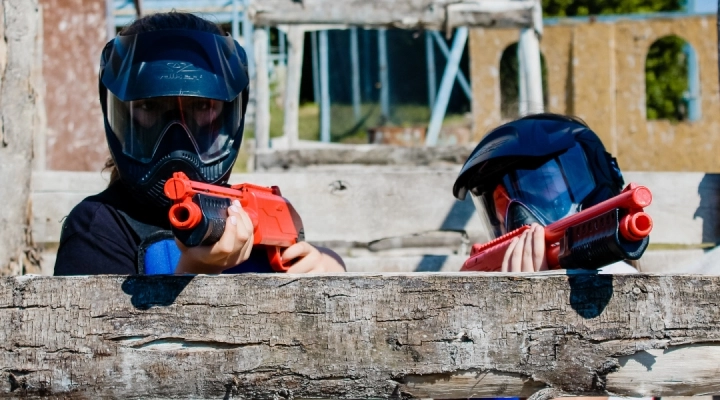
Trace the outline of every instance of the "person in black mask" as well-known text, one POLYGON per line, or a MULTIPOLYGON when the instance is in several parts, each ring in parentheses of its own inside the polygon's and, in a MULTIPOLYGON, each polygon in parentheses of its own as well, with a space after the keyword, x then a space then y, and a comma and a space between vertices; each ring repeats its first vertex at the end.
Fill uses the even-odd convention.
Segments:
MULTIPOLYGON (((484 137, 466 161, 453 187, 454 196, 463 201, 468 191, 492 239, 526 225, 531 225, 531 229, 514 239, 504 256, 502 272, 527 272, 546 270, 544 226, 618 195, 624 187, 623 177, 615 158, 607 152, 598 136, 580 119, 555 114, 537 114, 527 116, 497 127, 484 137)), ((636 272, 634 268, 624 263, 617 263, 604 268, 605 272, 636 272)))
MULTIPOLYGON (((247 57, 243 48, 213 23, 188 13, 170 12, 146 16, 129 25, 103 48, 100 61, 99 91, 110 155, 111 183, 104 192, 81 201, 64 221, 54 275, 167 273, 271 272, 266 252, 252 249, 252 223, 238 202, 228 209, 228 218, 223 235, 215 245, 187 248, 175 241, 170 230, 168 210, 172 202, 162 194, 164 183, 175 172, 184 172, 190 179, 205 183, 222 185, 227 183, 241 144, 248 97, 247 57)), ((301 242, 283 251, 282 260, 294 263, 289 273, 345 271, 342 261, 334 252, 301 242)))

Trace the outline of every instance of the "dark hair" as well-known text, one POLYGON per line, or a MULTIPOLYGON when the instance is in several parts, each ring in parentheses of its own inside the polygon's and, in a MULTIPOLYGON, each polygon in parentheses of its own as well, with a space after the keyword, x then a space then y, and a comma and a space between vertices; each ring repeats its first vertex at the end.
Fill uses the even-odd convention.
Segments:
MULTIPOLYGON (((170 11, 172 12, 151 14, 138 19, 120 31, 118 35, 131 35, 162 30, 181 29, 202 31, 218 35, 226 35, 220 26, 210 21, 189 13, 170 11)), ((111 156, 106 162, 102 171, 110 170, 110 185, 120 178, 119 173, 114 161, 111 156)))
POLYGON ((142 33, 162 30, 177 29, 196 30, 221 35, 225 35, 224 31, 216 24, 193 14, 180 12, 170 11, 172 12, 151 14, 138 19, 120 31, 119 35, 132 35, 142 33))
POLYGON ((570 122, 574 122, 589 128, 588 124, 585 121, 578 117, 573 115, 560 114, 547 112, 542 113, 529 114, 524 116, 516 119, 516 120, 533 119, 558 120, 565 120, 570 122))

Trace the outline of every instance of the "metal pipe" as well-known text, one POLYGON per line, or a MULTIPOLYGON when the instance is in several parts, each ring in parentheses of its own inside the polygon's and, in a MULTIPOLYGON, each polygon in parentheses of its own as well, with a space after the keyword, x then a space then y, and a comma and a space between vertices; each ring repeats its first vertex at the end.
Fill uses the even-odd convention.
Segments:
POLYGON ((328 49, 328 40, 327 31, 325 30, 319 32, 319 45, 320 67, 321 113, 320 136, 321 142, 330 142, 330 103, 329 80, 328 49))
POLYGON ((387 54, 387 44, 386 29, 382 28, 378 30, 378 50, 379 64, 380 86, 380 101, 382 117, 387 121, 390 116, 390 103, 389 88, 390 90, 387 54))
POLYGON ((356 121, 360 120, 361 116, 360 78, 359 65, 358 37, 356 26, 350 29, 350 47, 351 63, 352 85, 352 97, 354 117, 356 121))
POLYGON ((242 34, 244 41, 244 45, 248 60, 248 71, 251 82, 255 80, 255 70, 256 66, 255 61, 255 55, 253 47, 253 33, 254 29, 252 23, 249 18, 248 12, 250 0, 243 0, 242 25, 242 34))
POLYGON ((683 46, 683 50, 686 56, 687 68, 688 89, 686 97, 688 114, 687 114, 688 121, 698 121, 701 117, 701 100, 700 91, 701 91, 698 67, 698 61, 696 51, 687 43, 683 46))
POLYGON ((432 36, 432 31, 426 31, 425 35, 426 55, 428 87, 428 100, 430 109, 432 109, 435 103, 437 92, 436 72, 435 65, 435 55, 432 36))
MULTIPOLYGON (((457 79, 468 100, 472 100, 472 92, 470 84, 462 70, 458 70, 458 74, 457 79)), ((431 33, 439 47, 446 59, 448 59, 450 52, 447 45, 442 37, 439 32, 435 31, 431 31, 431 33)))
POLYGON ((426 139, 426 146, 436 146, 441 128, 445 115, 456 76, 458 71, 461 58, 464 51, 468 36, 468 28, 464 26, 458 28, 456 31, 450 54, 441 82, 437 100, 432 110, 431 119, 428 128, 426 139))
POLYGON ((318 61, 318 44, 317 31, 313 31, 311 34, 311 55, 312 67, 313 89, 313 101, 319 105, 320 99, 320 77, 318 61))

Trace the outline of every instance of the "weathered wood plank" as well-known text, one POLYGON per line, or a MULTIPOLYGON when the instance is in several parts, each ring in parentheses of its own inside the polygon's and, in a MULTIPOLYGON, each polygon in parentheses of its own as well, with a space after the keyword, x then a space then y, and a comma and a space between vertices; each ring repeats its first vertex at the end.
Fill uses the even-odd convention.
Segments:
POLYGON ((473 145, 461 145, 430 147, 408 147, 370 144, 362 145, 333 144, 331 146, 321 145, 314 147, 291 149, 274 149, 267 151, 259 151, 254 154, 257 171, 284 171, 318 166, 342 168, 349 165, 364 166, 399 166, 420 167, 451 164, 460 166, 467 159, 474 147, 473 145))
MULTIPOLYGON (((470 199, 459 203, 452 195, 452 185, 457 173, 455 168, 445 168, 437 171, 388 171, 376 174, 370 174, 363 170, 354 170, 331 172, 242 174, 233 175, 232 182, 246 182, 264 185, 276 185, 280 187, 284 196, 290 200, 303 218, 307 241, 339 241, 368 243, 383 238, 409 235, 436 230, 467 230, 471 238, 481 240, 486 237, 470 199)), ((54 173, 35 173, 39 181, 47 184, 43 187, 58 190, 41 189, 39 182, 33 195, 33 235, 39 242, 58 242, 60 233, 61 220, 82 199, 101 190, 106 184, 98 173, 85 174, 69 173, 65 175, 54 173), (68 193, 66 183, 76 181, 82 191, 68 193)))
MULTIPOLYGON (((472 239, 482 240, 486 236, 470 202, 460 204, 452 196, 452 185, 457 174, 458 165, 432 168, 414 167, 410 168, 372 167, 338 169, 334 171, 308 169, 294 172, 243 174, 233 175, 232 182, 249 182, 264 185, 278 185, 286 197, 291 200, 304 218, 308 239, 315 241, 342 241, 367 243, 385 238, 403 236, 438 230, 466 231, 472 239)), ((720 175, 699 173, 671 173, 627 172, 624 180, 646 185, 653 191, 654 199, 648 210, 655 222, 650 242, 694 245, 720 241, 720 175)), ((61 220, 82 198, 101 191, 107 184, 107 180, 98 172, 88 173, 46 171, 33 173, 33 234, 36 241, 47 243, 58 242, 61 220)))
POLYGON ((0 44, 0 197, 3 202, 0 213, 0 275, 12 275, 38 271, 38 260, 30 232, 30 187, 35 135, 41 137, 43 128, 41 94, 44 83, 36 62, 42 58, 35 52, 42 49, 38 42, 43 36, 38 0, 29 0, 18 2, 3 1, 0 5, 0 33, 3 39, 0 44))
POLYGON ((146 277, 103 276, 62 278, 20 277, 0 279, 0 370, 3 375, 0 396, 46 395, 79 397, 246 398, 355 398, 405 396, 440 398, 526 396, 546 386, 571 394, 660 396, 720 393, 720 378, 717 374, 720 334, 720 277, 627 275, 621 276, 541 274, 525 275, 456 273, 452 274, 341 275, 331 276, 270 275, 146 277))
POLYGON ((533 25, 532 12, 535 1, 481 0, 463 0, 457 1, 435 0, 349 0, 339 3, 333 0, 305 0, 301 2, 290 0, 263 0, 252 2, 249 8, 249 14, 256 25, 304 24, 319 24, 354 25, 369 27, 393 27, 405 29, 452 29, 458 26, 511 27, 527 27, 533 25))

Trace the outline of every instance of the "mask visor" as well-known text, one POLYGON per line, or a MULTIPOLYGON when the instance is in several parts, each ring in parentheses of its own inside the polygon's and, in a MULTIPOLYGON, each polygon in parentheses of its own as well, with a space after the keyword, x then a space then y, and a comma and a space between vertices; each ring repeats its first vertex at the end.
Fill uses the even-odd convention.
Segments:
POLYGON ((206 98, 182 96, 159 97, 128 101, 122 101, 108 90, 107 95, 107 116, 110 127, 121 144, 124 154, 140 162, 147 163, 153 159, 161 143, 168 143, 172 147, 174 143, 189 142, 185 140, 178 141, 174 135, 186 135, 192 148, 186 150, 195 151, 204 163, 210 162, 228 153, 242 123, 242 95, 229 102, 206 98))
POLYGON ((537 222, 545 226, 579 211, 583 200, 595 189, 595 182, 584 152, 578 143, 571 148, 534 169, 517 169, 505 175, 495 189, 481 193, 471 191, 474 203, 480 214, 481 218, 486 224, 491 235, 499 236, 528 223, 537 222))

